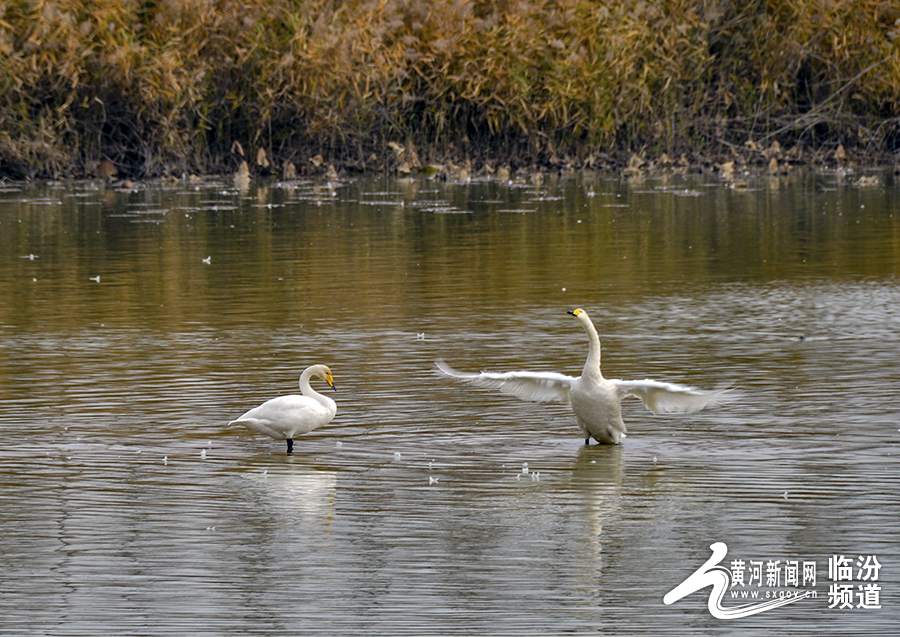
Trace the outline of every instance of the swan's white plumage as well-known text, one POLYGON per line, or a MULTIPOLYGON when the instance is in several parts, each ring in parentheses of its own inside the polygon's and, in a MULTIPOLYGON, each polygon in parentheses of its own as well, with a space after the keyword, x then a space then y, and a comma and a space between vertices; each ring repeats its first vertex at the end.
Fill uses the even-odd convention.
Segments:
POLYGON ((311 389, 310 382, 313 378, 323 380, 333 389, 335 388, 331 371, 326 365, 313 365, 303 372, 299 381, 301 395, 290 395, 274 398, 250 410, 229 424, 240 424, 252 430, 279 440, 287 440, 287 451, 292 454, 293 438, 323 426, 331 421, 336 413, 336 404, 334 400, 311 389))
POLYGON ((442 361, 436 363, 439 372, 449 377, 482 387, 495 388, 524 400, 539 402, 569 402, 588 443, 591 437, 602 443, 618 444, 625 436, 626 428, 621 416, 621 399, 628 395, 638 397, 647 409, 655 413, 696 411, 721 401, 729 390, 707 391, 677 384, 650 380, 628 381, 603 378, 600 367, 600 342, 595 327, 584 310, 578 309, 570 312, 581 324, 588 336, 589 342, 588 356, 580 377, 573 377, 553 372, 497 372, 466 373, 457 371, 442 361))

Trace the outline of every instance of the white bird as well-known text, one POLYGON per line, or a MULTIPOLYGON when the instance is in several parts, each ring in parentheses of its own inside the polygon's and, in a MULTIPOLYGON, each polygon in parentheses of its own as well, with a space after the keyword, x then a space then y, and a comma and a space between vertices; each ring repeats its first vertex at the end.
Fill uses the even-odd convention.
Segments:
POLYGON ((313 378, 323 380, 335 391, 331 369, 324 365, 313 365, 306 369, 299 378, 300 395, 290 395, 274 398, 247 412, 237 419, 228 423, 243 425, 254 431, 267 435, 275 439, 287 441, 287 453, 292 455, 293 445, 293 438, 323 426, 330 422, 336 414, 336 404, 334 400, 318 393, 310 387, 310 382, 313 378))
POLYGON ((639 397, 645 406, 654 413, 695 411, 719 402, 729 390, 705 391, 681 385, 650 380, 628 381, 603 378, 600 367, 601 343, 595 328, 587 313, 582 308, 567 312, 576 318, 588 335, 589 343, 588 355, 581 376, 575 377, 553 372, 464 373, 455 370, 442 361, 435 362, 439 371, 449 377, 483 387, 497 388, 524 400, 539 402, 568 402, 585 437, 585 444, 589 444, 592 436, 598 443, 617 444, 625 437, 626 428, 621 415, 621 399, 629 395, 639 397))

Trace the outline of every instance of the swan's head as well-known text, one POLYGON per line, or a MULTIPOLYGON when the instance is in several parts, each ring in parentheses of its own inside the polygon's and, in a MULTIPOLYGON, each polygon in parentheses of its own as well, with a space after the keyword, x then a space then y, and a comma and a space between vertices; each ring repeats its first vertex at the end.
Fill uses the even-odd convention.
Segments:
POLYGON ((311 372, 309 377, 325 381, 332 389, 336 391, 331 370, 330 368, 324 365, 316 365, 311 368, 311 372))
POLYGON ((321 377, 332 389, 336 391, 331 370, 327 366, 323 366, 324 373, 321 377))
POLYGON ((587 330, 589 333, 595 329, 591 320, 586 311, 581 308, 566 312, 575 317, 585 330, 587 330))

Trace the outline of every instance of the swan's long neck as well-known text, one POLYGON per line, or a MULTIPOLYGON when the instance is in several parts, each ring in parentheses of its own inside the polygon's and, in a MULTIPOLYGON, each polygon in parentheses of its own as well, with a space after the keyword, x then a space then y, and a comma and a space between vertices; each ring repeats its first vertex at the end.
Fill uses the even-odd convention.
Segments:
POLYGON ((592 322, 584 313, 578 317, 584 329, 588 336, 589 344, 588 355, 584 366, 582 375, 586 377, 591 377, 602 378, 601 367, 601 343, 597 332, 592 322))
POLYGON ((313 399, 321 404, 329 410, 336 410, 336 403, 330 398, 319 393, 312 388, 310 384, 310 380, 316 371, 314 368, 307 368, 302 374, 299 381, 300 390, 302 395, 313 399))

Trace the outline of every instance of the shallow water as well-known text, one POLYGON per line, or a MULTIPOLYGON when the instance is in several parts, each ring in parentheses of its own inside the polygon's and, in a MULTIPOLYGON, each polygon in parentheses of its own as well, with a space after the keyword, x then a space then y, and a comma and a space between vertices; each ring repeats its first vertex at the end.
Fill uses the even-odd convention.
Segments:
MULTIPOLYGON (((0 196, 0 635, 315 634, 893 634, 898 621, 900 381, 900 192, 888 174, 883 185, 865 188, 832 174, 749 180, 745 189, 698 177, 655 178, 636 183, 584 173, 533 185, 373 179, 269 185, 241 192, 224 184, 155 186, 122 193, 90 183, 3 186, 0 196), (455 385, 432 373, 439 357, 462 370, 534 369, 578 374, 587 348, 584 335, 565 310, 587 308, 603 338, 605 375, 740 388, 739 398, 722 407, 690 415, 652 416, 634 400, 624 407, 630 434, 621 446, 585 446, 565 405, 524 403, 494 392, 455 385), (718 620, 708 611, 709 587, 667 606, 662 597, 705 563, 714 542, 726 542, 730 561, 815 561, 816 585, 742 587, 762 595, 792 590, 818 595, 741 620, 718 620), (291 457, 282 443, 226 424, 268 397, 295 391, 299 372, 313 362, 332 366, 339 412, 331 425, 298 439, 291 457), (831 608, 828 561, 835 556, 878 556, 879 608, 831 608)), ((854 568, 853 594, 871 582, 854 568)))

